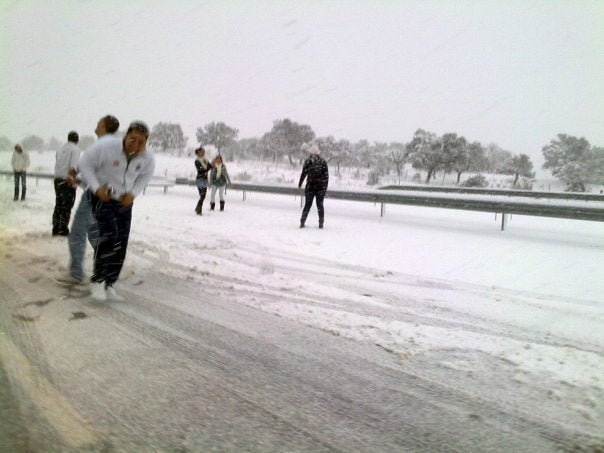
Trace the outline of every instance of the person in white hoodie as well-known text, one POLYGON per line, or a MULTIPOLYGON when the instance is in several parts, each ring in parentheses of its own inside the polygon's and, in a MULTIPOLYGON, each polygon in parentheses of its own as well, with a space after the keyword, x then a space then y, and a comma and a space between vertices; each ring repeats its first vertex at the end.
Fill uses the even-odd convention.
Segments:
POLYGON ((133 204, 134 200, 144 189, 152 177, 155 166, 154 156, 145 148, 149 133, 147 125, 139 121, 131 123, 121 144, 112 139, 100 140, 85 151, 80 161, 79 170, 90 191, 92 210, 99 227, 99 242, 95 251, 93 274, 91 278, 91 296, 98 301, 108 299, 123 300, 116 292, 113 286, 118 279, 125 259, 129 237, 133 204))
POLYGON ((25 200, 26 194, 26 172, 30 164, 29 154, 19 144, 15 145, 11 161, 14 174, 14 183, 15 187, 14 192, 14 199, 16 202, 19 198, 19 181, 21 181, 21 200, 25 200))
POLYGON ((54 187, 55 191, 55 206, 52 219, 53 224, 52 231, 53 236, 69 236, 69 223, 71 215, 71 211, 75 202, 76 194, 76 187, 69 183, 68 177, 70 173, 76 166, 79 160, 80 154, 80 150, 77 146, 79 139, 78 132, 72 131, 68 133, 68 141, 56 154, 54 187))

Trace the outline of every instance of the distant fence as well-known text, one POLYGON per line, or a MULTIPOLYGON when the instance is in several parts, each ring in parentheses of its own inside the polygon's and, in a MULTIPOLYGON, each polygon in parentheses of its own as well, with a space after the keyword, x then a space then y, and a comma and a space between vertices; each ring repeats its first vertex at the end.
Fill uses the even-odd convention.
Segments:
MULTIPOLYGON (((484 199, 411 194, 386 192, 386 190, 363 191, 327 190, 326 198, 354 201, 380 203, 382 217, 385 213, 385 205, 393 204, 475 211, 501 214, 501 229, 505 230, 506 216, 510 214, 604 222, 604 207, 587 206, 578 206, 569 204, 535 203, 521 201, 484 199)), ((275 194, 300 196, 302 202, 303 190, 290 186, 262 185, 247 183, 233 183, 228 189, 241 191, 245 202, 247 192, 259 192, 275 194)), ((195 179, 175 178, 175 184, 182 185, 195 185, 195 179)), ((28 177, 53 179, 53 175, 28 172, 28 177)), ((516 191, 487 191, 489 195, 502 195, 513 196, 503 192, 511 192, 515 194, 516 191)), ((0 174, 12 175, 12 172, 0 171, 0 174)), ((473 195, 486 195, 472 190, 473 195)))

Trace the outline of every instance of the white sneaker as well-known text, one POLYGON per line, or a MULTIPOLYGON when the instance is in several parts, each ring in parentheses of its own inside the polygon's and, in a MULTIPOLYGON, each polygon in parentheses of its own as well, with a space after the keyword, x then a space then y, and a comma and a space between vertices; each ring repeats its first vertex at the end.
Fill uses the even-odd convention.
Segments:
POLYGON ((105 301, 107 298, 107 296, 105 288, 105 283, 103 282, 92 282, 90 285, 90 290, 91 296, 94 300, 101 301, 105 301))
POLYGON ((116 301, 123 301, 124 299, 123 297, 118 294, 112 286, 108 286, 106 289, 106 294, 109 299, 116 301))

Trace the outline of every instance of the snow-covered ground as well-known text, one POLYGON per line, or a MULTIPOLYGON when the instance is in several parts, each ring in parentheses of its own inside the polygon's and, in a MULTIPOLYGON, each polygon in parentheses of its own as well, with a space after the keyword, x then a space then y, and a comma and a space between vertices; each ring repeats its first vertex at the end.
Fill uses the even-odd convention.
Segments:
MULTIPOLYGON (((433 354, 442 358, 441 366, 462 373, 478 372, 472 354, 484 354, 510 364, 513 381, 523 384, 539 382, 542 391, 528 397, 543 398, 543 408, 554 403, 569 425, 596 436, 604 421, 604 272, 604 224, 593 222, 514 216, 503 233, 492 214, 403 206, 388 206, 385 217, 380 217, 380 207, 367 203, 327 200, 325 230, 317 229, 316 209, 312 210, 305 229, 299 229, 300 197, 248 193, 244 202, 241 192, 228 190, 225 212, 209 212, 207 199, 202 217, 194 214, 197 195, 195 187, 175 186, 164 195, 161 188, 150 188, 135 203, 130 249, 122 279, 143 278, 150 266, 161 266, 167 282, 192 281, 202 284, 208 272, 222 274, 225 283, 235 290, 236 298, 227 302, 245 305, 356 341, 378 345, 407 361, 433 354)), ((12 177, 0 181, 0 229, 3 239, 19 242, 49 234, 54 197, 50 180, 30 180, 26 202, 12 202, 12 177)), ((156 174, 179 173, 183 160, 175 160, 171 170, 169 158, 161 157, 156 174)), ((473 382, 477 391, 492 392, 490 384, 473 382)), ((282 182, 294 184, 291 175, 282 182)), ((233 175, 245 170, 238 167, 233 175)), ((492 375, 495 380, 508 378, 492 375)))

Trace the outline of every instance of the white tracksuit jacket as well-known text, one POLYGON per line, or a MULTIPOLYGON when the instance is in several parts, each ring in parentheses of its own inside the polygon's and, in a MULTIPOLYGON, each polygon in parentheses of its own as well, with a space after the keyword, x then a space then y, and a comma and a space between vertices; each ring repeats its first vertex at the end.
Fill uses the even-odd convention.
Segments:
POLYGON ((139 195, 147 185, 154 173, 155 161, 153 154, 146 150, 142 151, 128 163, 126 156, 123 151, 122 138, 114 134, 107 134, 102 137, 82 154, 78 168, 88 188, 94 193, 103 185, 113 189, 113 198, 117 199, 125 193, 130 193, 135 197, 139 195))

